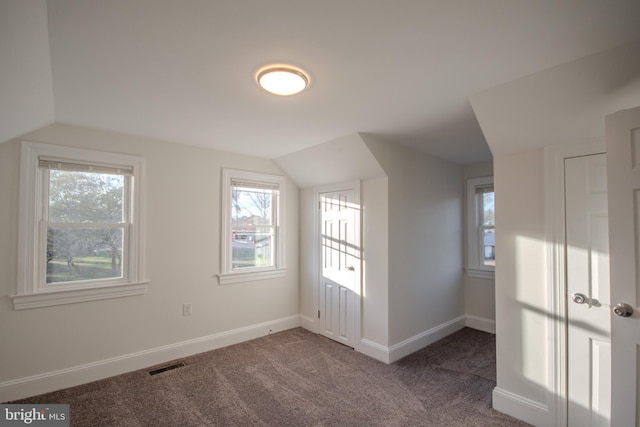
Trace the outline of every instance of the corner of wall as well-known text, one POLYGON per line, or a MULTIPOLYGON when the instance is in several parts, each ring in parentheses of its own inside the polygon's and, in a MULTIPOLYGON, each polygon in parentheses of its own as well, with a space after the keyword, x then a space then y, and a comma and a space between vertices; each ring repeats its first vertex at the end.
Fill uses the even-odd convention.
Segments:
POLYGON ((493 408, 498 411, 507 414, 517 419, 522 420, 534 426, 545 427, 551 425, 550 420, 551 417, 547 405, 523 397, 500 388, 496 387, 493 392, 492 396, 493 400, 493 408))

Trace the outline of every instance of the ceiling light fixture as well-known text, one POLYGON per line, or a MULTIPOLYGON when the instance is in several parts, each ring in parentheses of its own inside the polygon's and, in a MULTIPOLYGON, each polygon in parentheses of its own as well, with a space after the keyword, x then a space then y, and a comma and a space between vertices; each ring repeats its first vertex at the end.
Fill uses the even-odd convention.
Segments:
POLYGON ((278 64, 267 66, 259 70, 256 76, 256 80, 262 88, 271 93, 282 96, 294 95, 305 89, 309 83, 309 77, 305 72, 298 68, 288 65, 282 65, 278 64))

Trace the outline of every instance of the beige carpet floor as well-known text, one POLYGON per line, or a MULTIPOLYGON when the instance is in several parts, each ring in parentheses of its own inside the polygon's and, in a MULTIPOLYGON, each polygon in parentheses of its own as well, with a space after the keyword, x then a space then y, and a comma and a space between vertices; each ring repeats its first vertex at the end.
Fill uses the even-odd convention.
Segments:
POLYGON ((148 374, 151 369, 137 371, 79 386, 22 400, 14 403, 69 403, 72 426, 411 426, 523 426, 527 425, 491 409, 491 393, 495 385, 495 336, 466 328, 391 365, 386 365, 321 336, 297 328, 236 345, 196 355, 180 360, 185 366, 153 375, 148 374))

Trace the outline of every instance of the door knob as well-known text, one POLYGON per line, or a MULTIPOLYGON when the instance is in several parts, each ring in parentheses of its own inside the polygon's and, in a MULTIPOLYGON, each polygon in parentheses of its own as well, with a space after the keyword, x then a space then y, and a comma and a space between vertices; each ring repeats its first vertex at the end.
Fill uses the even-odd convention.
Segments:
POLYGON ((354 266, 349 266, 345 268, 350 271, 355 271, 355 270, 354 266))
POLYGON ((631 316, 633 312, 633 308, 628 304, 624 303, 618 303, 613 309, 614 314, 621 317, 629 317, 631 316))
POLYGON ((571 298, 577 304, 584 304, 586 303, 588 299, 584 294, 580 293, 574 293, 571 298))

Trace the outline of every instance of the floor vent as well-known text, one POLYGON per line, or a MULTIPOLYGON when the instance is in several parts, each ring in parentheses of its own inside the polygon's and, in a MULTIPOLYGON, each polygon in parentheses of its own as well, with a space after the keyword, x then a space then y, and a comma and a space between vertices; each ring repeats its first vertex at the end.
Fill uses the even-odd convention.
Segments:
POLYGON ((171 365, 169 365, 162 367, 149 371, 149 373, 151 376, 155 375, 171 370, 186 366, 187 365, 183 362, 179 362, 171 365))

